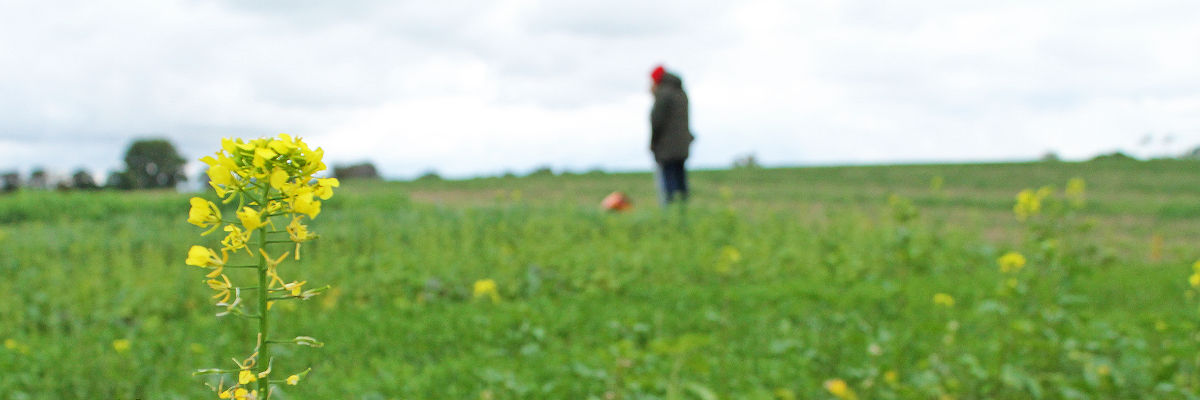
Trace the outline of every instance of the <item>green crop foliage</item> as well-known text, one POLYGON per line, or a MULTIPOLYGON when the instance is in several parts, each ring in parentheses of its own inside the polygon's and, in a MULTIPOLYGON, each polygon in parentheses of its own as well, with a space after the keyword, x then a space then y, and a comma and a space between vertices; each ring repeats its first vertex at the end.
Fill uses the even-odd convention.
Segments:
MULTIPOLYGON (((304 245, 304 280, 334 284, 318 298, 276 303, 271 312, 287 329, 327 341, 319 352, 280 345, 271 352, 282 372, 312 367, 303 386, 277 385, 272 398, 405 399, 748 399, 1113 398, 1190 398, 1200 390, 1200 301, 1188 281, 1200 252, 1200 187, 1200 163, 1181 161, 933 165, 698 171, 692 175, 693 197, 685 210, 659 210, 649 174, 594 174, 384 183, 344 182, 310 225, 322 238, 304 245), (616 189, 629 194, 635 207, 626 213, 604 213, 598 202, 616 189), (1013 215, 1020 191, 1045 187, 1036 214, 1013 215)), ((230 365, 229 355, 244 354, 260 329, 254 320, 213 318, 212 293, 182 252, 197 242, 197 229, 184 220, 192 193, 66 193, 22 191, 0 199, 0 399, 106 398, 185 399, 213 397, 191 374, 199 366, 230 365)), ((238 211, 213 199, 224 216, 238 211)))

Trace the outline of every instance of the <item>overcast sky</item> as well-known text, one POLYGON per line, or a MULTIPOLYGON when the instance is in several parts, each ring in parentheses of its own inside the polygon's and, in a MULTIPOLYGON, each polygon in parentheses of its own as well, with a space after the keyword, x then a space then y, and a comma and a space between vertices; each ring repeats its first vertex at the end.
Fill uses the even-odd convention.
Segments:
POLYGON ((463 1, 161 1, 0 1, 0 171, 42 166, 64 174, 83 166, 99 174, 119 168, 125 147, 137 137, 168 137, 191 161, 216 150, 222 137, 259 137, 287 131, 325 149, 330 164, 371 160, 389 177, 406 178, 433 169, 450 178, 527 171, 542 165, 571 170, 647 170, 653 165, 648 150, 649 71, 659 62, 681 75, 692 102, 693 167, 726 167, 739 155, 754 153, 765 165, 782 165, 1035 159, 1049 150, 1075 160, 1118 149, 1144 156, 1180 152, 1200 144, 1200 1, 1186 0, 981 2, 956 0, 678 1, 612 0, 588 2, 537 0, 463 1))

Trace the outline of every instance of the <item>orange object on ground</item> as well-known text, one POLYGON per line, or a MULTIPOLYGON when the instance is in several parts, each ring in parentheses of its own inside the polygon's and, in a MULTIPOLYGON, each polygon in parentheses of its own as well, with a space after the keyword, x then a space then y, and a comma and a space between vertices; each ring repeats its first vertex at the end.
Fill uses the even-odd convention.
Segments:
POLYGON ((601 205, 605 210, 612 211, 625 211, 632 208, 632 204, 628 196, 619 191, 617 191, 610 194, 604 198, 601 205))

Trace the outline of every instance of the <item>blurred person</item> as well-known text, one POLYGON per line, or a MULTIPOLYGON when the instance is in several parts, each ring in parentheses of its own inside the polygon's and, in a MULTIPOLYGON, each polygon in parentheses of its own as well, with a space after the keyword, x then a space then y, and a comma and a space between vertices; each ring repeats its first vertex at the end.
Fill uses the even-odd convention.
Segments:
POLYGON ((688 196, 688 189, 685 166, 689 153, 689 147, 694 138, 690 131, 688 99, 679 76, 666 70, 661 64, 652 71, 651 76, 653 83, 651 90, 654 97, 654 103, 650 114, 651 130, 650 149, 654 156, 657 165, 656 174, 661 203, 665 206, 675 201, 684 202, 688 196))

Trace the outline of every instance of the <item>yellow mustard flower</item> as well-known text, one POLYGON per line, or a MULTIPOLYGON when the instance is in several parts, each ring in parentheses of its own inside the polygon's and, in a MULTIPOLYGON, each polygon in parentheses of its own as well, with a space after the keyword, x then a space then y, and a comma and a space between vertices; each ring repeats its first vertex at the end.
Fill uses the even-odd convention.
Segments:
POLYGON ((332 197, 333 193, 332 188, 340 187, 340 181, 336 178, 322 178, 317 180, 317 186, 314 192, 316 196, 323 200, 327 200, 332 197))
POLYGON ((278 154, 269 148, 265 147, 257 147, 254 151, 253 165, 260 168, 264 167, 268 161, 276 157, 278 154))
POLYGON ((314 195, 311 191, 307 193, 299 194, 291 199, 292 208, 295 212, 308 215, 311 218, 315 218, 320 212, 321 202, 313 199, 314 195))
POLYGON ((286 184, 289 177, 288 173, 283 168, 279 167, 275 167, 270 175, 269 182, 271 186, 275 188, 279 188, 286 184))
POLYGON ((113 349, 119 353, 123 353, 129 351, 131 347, 131 341, 127 339, 117 339, 112 342, 113 349))
POLYGON ((222 240, 222 251, 228 251, 235 252, 241 249, 246 249, 249 254, 254 255, 247 247, 247 243, 249 242, 252 235, 252 231, 244 231, 231 223, 225 226, 224 231, 229 232, 226 237, 222 240))
POLYGON ((1025 189, 1018 193, 1016 203, 1013 209, 1014 213, 1019 221, 1023 221, 1030 217, 1038 214, 1041 209, 1041 201, 1044 196, 1038 196, 1042 191, 1036 192, 1029 189, 1025 189))
POLYGON ((1191 286, 1195 288, 1200 288, 1200 273, 1194 273, 1189 277, 1188 281, 1191 286))
POLYGON ((254 373, 247 369, 242 369, 239 373, 238 382, 242 385, 258 380, 254 373))
POLYGON ((189 200, 191 206, 189 214, 188 222, 199 227, 213 227, 203 233, 204 236, 213 231, 221 222, 221 216, 220 211, 217 206, 210 201, 197 197, 193 197, 189 200))
POLYGON ((1026 260, 1024 256, 1016 252, 1011 251, 998 258, 997 262, 1002 273, 1012 273, 1019 272, 1026 264, 1026 260))
POLYGON ((292 222, 285 228, 289 235, 291 240, 295 242, 302 242, 311 239, 312 235, 308 232, 306 224, 299 223, 302 217, 298 216, 292 219, 292 222))
POLYGON ((203 267, 207 267, 210 259, 211 250, 202 246, 194 245, 190 249, 185 264, 194 266, 203 267))
POLYGON ((889 384, 896 384, 898 381, 898 373, 893 370, 889 370, 884 373, 884 381, 889 384))
POLYGON ((19 344, 15 339, 9 338, 4 341, 4 347, 9 350, 14 350, 18 348, 19 344))
POLYGON ((214 272, 209 272, 209 277, 213 277, 220 274, 228 258, 224 252, 219 258, 216 252, 208 248, 201 246, 193 245, 190 249, 185 264, 200 267, 209 267, 214 268, 214 272))
POLYGON ((933 297, 933 303, 936 305, 945 307, 949 308, 955 306, 955 299, 951 296, 945 293, 936 293, 933 297))
POLYGON ((287 155, 297 148, 296 147, 295 143, 290 140, 290 137, 285 134, 280 134, 280 140, 272 140, 268 143, 268 147, 277 154, 287 155))
POLYGON ((246 206, 237 212, 237 216, 247 231, 253 231, 265 225, 261 218, 260 212, 250 207, 246 206))
POLYGON ((219 158, 214 158, 210 156, 206 156, 199 160, 210 166, 206 173, 211 183, 222 185, 229 188, 235 185, 235 179, 233 175, 234 165, 230 165, 232 161, 228 158, 223 156, 219 158))
POLYGON ((251 392, 243 388, 240 387, 234 390, 232 400, 251 400, 256 399, 255 392, 251 392))
POLYGON ((841 379, 831 379, 825 381, 823 385, 826 390, 839 399, 844 400, 853 400, 857 399, 855 392, 851 389, 845 381, 841 379))
POLYGON ((297 385, 300 379, 301 378, 297 375, 290 375, 285 380, 288 385, 297 385))
POLYGON ((491 279, 483 279, 475 282, 473 288, 473 294, 475 298, 479 298, 486 297, 490 298, 493 303, 496 303, 500 301, 500 297, 498 291, 496 282, 491 279))

